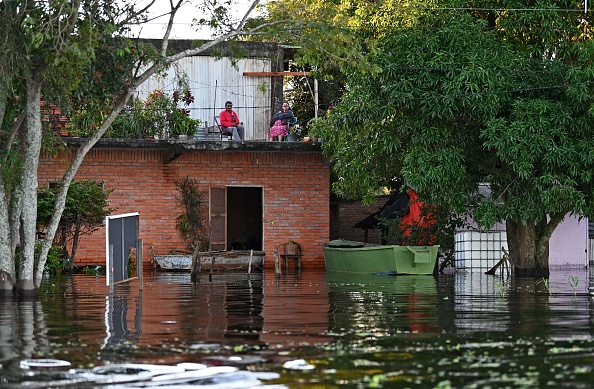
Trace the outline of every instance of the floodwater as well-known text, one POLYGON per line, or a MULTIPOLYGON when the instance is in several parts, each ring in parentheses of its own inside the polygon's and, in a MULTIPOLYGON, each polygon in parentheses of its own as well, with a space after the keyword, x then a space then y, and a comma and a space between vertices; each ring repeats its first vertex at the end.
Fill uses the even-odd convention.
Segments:
POLYGON ((458 272, 434 278, 430 276, 333 275, 313 270, 284 274, 277 278, 271 270, 259 273, 202 275, 199 283, 191 284, 189 273, 145 272, 142 284, 138 280, 118 285, 111 294, 104 277, 78 275, 47 280, 37 302, 0 301, 0 388, 182 388, 195 387, 222 388, 527 388, 590 388, 594 379, 594 279, 586 269, 554 270, 549 281, 528 279, 503 280, 497 276, 458 272))

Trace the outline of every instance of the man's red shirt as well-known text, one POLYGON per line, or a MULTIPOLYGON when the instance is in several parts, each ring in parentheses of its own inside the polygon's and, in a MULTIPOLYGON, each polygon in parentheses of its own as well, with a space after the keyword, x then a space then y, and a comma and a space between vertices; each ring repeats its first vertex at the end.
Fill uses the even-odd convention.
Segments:
POLYGON ((238 116, 236 112, 232 110, 231 111, 225 110, 224 110, 219 114, 220 122, 221 126, 226 127, 234 127, 240 124, 240 121, 238 116), (235 122, 233 121, 233 117, 235 118, 235 122))

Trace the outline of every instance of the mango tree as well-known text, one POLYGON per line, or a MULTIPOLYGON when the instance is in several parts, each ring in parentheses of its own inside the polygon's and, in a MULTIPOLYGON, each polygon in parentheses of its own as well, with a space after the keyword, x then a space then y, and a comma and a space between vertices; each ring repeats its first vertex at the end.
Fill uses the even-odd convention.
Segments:
POLYGON ((424 200, 459 213, 470 212, 483 228, 500 221, 506 222, 509 248, 516 275, 548 276, 548 244, 552 233, 567 214, 594 217, 593 187, 594 181, 594 47, 590 30, 593 16, 577 1, 485 1, 477 9, 471 1, 443 1, 421 2, 397 1, 383 4, 344 3, 354 37, 359 39, 367 49, 362 63, 343 63, 342 68, 347 77, 348 91, 326 120, 318 121, 316 130, 324 139, 325 152, 335 160, 334 170, 338 177, 333 190, 346 196, 368 198, 398 177, 416 189, 424 200))

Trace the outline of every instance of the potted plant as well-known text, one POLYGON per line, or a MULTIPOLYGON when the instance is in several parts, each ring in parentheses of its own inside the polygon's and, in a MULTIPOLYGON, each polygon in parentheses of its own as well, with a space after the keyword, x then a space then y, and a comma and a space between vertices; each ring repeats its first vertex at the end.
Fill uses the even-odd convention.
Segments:
POLYGON ((284 255, 300 255, 302 252, 302 248, 301 244, 295 241, 291 240, 290 240, 283 244, 283 249, 284 255))
POLYGON ((289 132, 286 138, 286 141, 298 141, 300 137, 300 134, 301 130, 299 124, 295 123, 296 124, 290 124, 289 127, 289 132))
POLYGON ((177 136, 179 140, 186 139, 193 136, 197 132, 198 128, 201 124, 201 120, 197 119, 193 119, 185 114, 179 110, 172 112, 170 119, 170 123, 169 132, 170 136, 177 136))

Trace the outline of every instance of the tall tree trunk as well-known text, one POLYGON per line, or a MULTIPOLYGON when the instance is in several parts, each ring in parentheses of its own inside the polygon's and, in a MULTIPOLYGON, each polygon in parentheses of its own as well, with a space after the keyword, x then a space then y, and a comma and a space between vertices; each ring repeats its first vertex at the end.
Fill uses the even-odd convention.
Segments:
POLYGON ((15 270, 16 262, 16 248, 19 241, 20 216, 21 204, 21 191, 18 186, 12 189, 12 194, 4 192, 5 185, 3 181, 0 177, 0 194, 0 272, 3 275, 0 278, 0 294, 11 294, 17 282, 15 270))
POLYGON ((521 222, 517 222, 510 219, 506 221, 507 238, 509 251, 509 258, 514 267, 514 274, 521 277, 528 275, 534 270, 535 252, 535 235, 536 233, 535 226, 529 224, 527 225, 521 222))
POLYGON ((12 294, 15 278, 15 264, 11 250, 12 246, 10 236, 9 209, 9 198, 4 190, 4 183, 2 177, 0 177, 0 220, 3 220, 0 223, 0 295, 7 294, 12 294))
MULTIPOLYGON (((8 219, 1 219, 8 221, 10 248, 9 262, 11 263, 13 286, 17 284, 15 271, 16 261, 16 250, 19 243, 21 207, 22 189, 21 185, 12 185, 6 194, 8 201, 8 219)), ((7 140, 3 162, 7 163, 8 156, 13 150, 13 144, 16 137, 24 131, 24 126, 26 115, 26 107, 21 110, 17 119, 13 124, 7 140)), ((12 169, 11 174, 20 175, 21 171, 15 171, 12 169)))
POLYGON ((81 215, 77 213, 77 217, 76 224, 73 239, 70 258, 69 265, 69 271, 72 275, 74 264, 76 259, 75 257, 78 244, 79 237, 81 226, 81 215))
POLYGON ((26 82, 27 86, 26 129, 22 138, 23 144, 21 149, 23 153, 21 220, 22 232, 18 287, 20 294, 25 295, 35 294, 36 290, 34 279, 35 247, 36 229, 38 177, 37 175, 41 145, 42 130, 40 106, 42 81, 33 75, 26 82))
POLYGON ((544 277, 548 277, 550 273, 549 266, 549 243, 552 233, 557 226, 563 219, 563 213, 541 219, 540 221, 530 220, 525 223, 515 221, 510 219, 506 220, 507 238, 509 253, 509 257, 514 269, 514 274, 518 277, 532 277, 537 278, 544 277))
MULTIPOLYGON (((15 280, 15 265, 13 252, 11 252, 12 244, 10 232, 10 193, 6 193, 5 179, 0 171, 0 295, 12 294, 15 280)), ((6 106, 6 96, 5 91, 0 91, 0 123, 4 123, 4 118, 6 106)), ((5 164, 10 147, 7 143, 3 151, 7 151, 2 159, 2 165, 5 164)))

